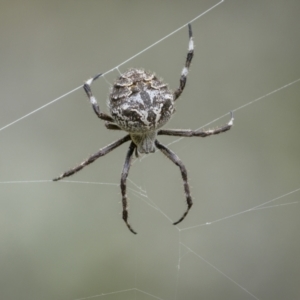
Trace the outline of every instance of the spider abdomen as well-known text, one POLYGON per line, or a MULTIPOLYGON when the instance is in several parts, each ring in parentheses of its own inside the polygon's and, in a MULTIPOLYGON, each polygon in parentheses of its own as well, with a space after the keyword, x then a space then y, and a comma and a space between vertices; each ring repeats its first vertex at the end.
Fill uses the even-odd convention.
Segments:
POLYGON ((130 133, 143 135, 146 133, 155 131, 168 122, 175 110, 174 105, 174 97, 172 92, 167 85, 157 78, 154 73, 148 72, 141 69, 129 69, 117 79, 110 94, 108 103, 111 115, 119 127, 130 133))

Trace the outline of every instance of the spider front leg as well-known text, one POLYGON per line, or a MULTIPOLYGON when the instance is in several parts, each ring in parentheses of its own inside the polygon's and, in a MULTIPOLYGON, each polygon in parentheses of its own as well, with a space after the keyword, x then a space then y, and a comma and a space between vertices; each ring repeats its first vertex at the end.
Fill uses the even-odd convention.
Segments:
POLYGON ((98 104, 96 99, 93 95, 90 87, 91 83, 102 75, 103 74, 99 74, 94 77, 85 82, 85 83, 83 86, 84 89, 89 99, 94 111, 99 118, 106 121, 113 122, 114 122, 113 118, 110 116, 106 114, 101 112, 98 104))
POLYGON ((66 177, 68 177, 78 172, 86 166, 92 163, 97 159, 107 154, 124 143, 130 140, 131 140, 130 135, 126 135, 126 136, 114 142, 99 150, 99 151, 92 155, 87 159, 77 166, 65 172, 58 177, 53 179, 53 181, 58 181, 66 177))
POLYGON ((105 122, 105 125, 107 129, 114 130, 122 130, 117 124, 109 122, 105 122))
POLYGON ((184 68, 182 70, 180 79, 179 86, 175 92, 174 93, 174 101, 177 100, 183 91, 185 87, 188 73, 191 62, 194 55, 194 45, 192 33, 192 29, 191 24, 188 24, 189 36, 189 44, 188 51, 184 68))
POLYGON ((234 113, 230 112, 231 116, 231 118, 229 122, 225 125, 214 129, 204 130, 192 130, 186 129, 188 130, 178 129, 169 129, 163 130, 163 129, 158 131, 158 135, 181 136, 179 137, 205 137, 225 132, 229 130, 230 130, 233 125, 234 117, 233 119, 233 114, 234 113))
POLYGON ((164 154, 175 164, 179 167, 184 184, 184 189, 186 197, 187 206, 186 210, 182 216, 178 221, 173 223, 173 225, 176 225, 182 221, 183 221, 193 204, 187 177, 187 171, 184 165, 177 155, 172 151, 166 147, 156 140, 155 139, 155 144, 158 149, 164 154))
POLYGON ((126 191, 126 181, 128 176, 131 163, 132 156, 135 149, 136 149, 136 145, 132 142, 131 143, 128 150, 125 161, 121 176, 121 184, 122 201, 122 205, 123 209, 122 214, 123 219, 126 224, 128 228, 132 233, 137 234, 128 222, 128 207, 126 191))

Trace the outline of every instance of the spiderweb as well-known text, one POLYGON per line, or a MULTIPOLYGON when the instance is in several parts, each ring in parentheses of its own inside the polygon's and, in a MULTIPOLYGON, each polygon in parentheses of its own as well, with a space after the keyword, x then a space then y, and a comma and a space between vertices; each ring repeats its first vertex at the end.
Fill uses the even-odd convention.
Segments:
POLYGON ((300 43, 296 24, 298 20, 296 2, 273 1, 269 4, 254 1, 243 3, 239 1, 197 1, 188 3, 160 4, 159 8, 139 3, 129 12, 130 3, 111 4, 103 13, 103 4, 89 2, 67 7, 68 23, 62 6, 59 11, 34 3, 22 12, 7 4, 6 16, 1 17, 1 45, 6 45, 2 66, 6 73, 2 85, 2 109, 0 113, 0 157, 1 267, 0 294, 3 299, 296 299, 300 294, 298 284, 300 275, 299 254, 299 140, 298 136, 300 79, 298 53, 300 43), (188 43, 186 23, 192 21, 196 50, 186 89, 177 104, 177 112, 167 128, 200 128, 220 125, 228 122, 230 109, 236 114, 233 130, 215 137, 200 139, 160 137, 160 141, 177 153, 187 167, 194 205, 185 221, 175 228, 172 224, 184 211, 185 201, 179 170, 158 152, 133 162, 128 181, 129 219, 138 236, 130 235, 119 214, 121 209, 119 179, 128 145, 121 147, 68 180, 55 184, 49 180, 125 133, 107 131, 93 113, 80 86, 74 89, 74 82, 81 82, 100 71, 110 70, 91 86, 103 110, 109 85, 119 73, 132 66, 154 70, 173 87, 177 86, 188 43), (33 12, 39 25, 24 22, 33 12), (14 15, 17 26, 10 26, 14 15), (118 25, 113 27, 112 16, 118 25), (55 50, 58 54, 48 59, 55 50), (18 40, 23 46, 14 45, 18 40))

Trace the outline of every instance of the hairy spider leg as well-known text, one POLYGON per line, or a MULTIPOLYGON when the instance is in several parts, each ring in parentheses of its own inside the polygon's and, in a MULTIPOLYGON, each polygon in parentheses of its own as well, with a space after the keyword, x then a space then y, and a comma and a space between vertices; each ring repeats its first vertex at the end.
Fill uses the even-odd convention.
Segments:
POLYGON ((189 44, 188 51, 184 68, 182 70, 180 79, 179 86, 175 92, 174 93, 174 101, 179 98, 185 87, 187 79, 187 74, 188 76, 189 69, 192 59, 194 55, 194 45, 192 33, 192 29, 191 24, 188 24, 189 36, 189 44))
POLYGON ((165 129, 159 130, 157 134, 160 135, 178 136, 183 137, 205 137, 222 133, 227 131, 230 130, 233 125, 234 118, 232 112, 230 112, 231 118, 229 122, 225 125, 213 129, 205 130, 200 130, 180 129, 165 129))
POLYGON ((178 156, 172 151, 165 146, 161 144, 157 139, 155 142, 156 147, 167 157, 175 164, 179 167, 183 181, 184 185, 184 189, 186 197, 187 209, 179 220, 173 223, 173 225, 177 225, 179 223, 184 220, 193 204, 192 199, 190 192, 189 183, 188 185, 187 171, 184 165, 178 156))
POLYGON ((58 177, 53 179, 53 181, 58 181, 64 178, 72 175, 76 173, 82 169, 86 166, 92 163, 97 159, 107 154, 113 150, 120 146, 124 143, 130 140, 131 140, 130 135, 126 135, 126 136, 108 145, 89 157, 84 161, 80 164, 69 170, 65 172, 58 177))
POLYGON ((123 209, 122 214, 123 219, 126 224, 128 228, 132 233, 137 234, 137 232, 133 230, 131 226, 128 221, 128 206, 126 190, 127 189, 126 182, 128 176, 131 163, 132 156, 136 147, 136 146, 132 141, 131 143, 128 150, 125 161, 121 176, 121 185, 122 201, 122 205, 123 209))
MULTIPOLYGON (((84 89, 89 99, 94 111, 99 118, 106 121, 113 122, 114 122, 114 119, 110 116, 106 114, 101 112, 98 104, 96 99, 93 95, 91 90, 90 85, 93 81, 95 77, 86 82, 83 86, 84 89)), ((101 74, 96 76, 98 78, 101 74)))

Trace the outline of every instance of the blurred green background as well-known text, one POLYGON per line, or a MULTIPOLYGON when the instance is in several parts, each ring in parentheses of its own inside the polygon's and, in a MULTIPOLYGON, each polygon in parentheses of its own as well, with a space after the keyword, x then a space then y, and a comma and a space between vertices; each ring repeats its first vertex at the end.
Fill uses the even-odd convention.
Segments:
MULTIPOLYGON (((0 299, 54 299, 58 300, 93 299, 232 299, 300 299, 299 190, 252 211, 247 210, 300 188, 300 143, 299 139, 300 81, 235 112, 235 125, 230 132, 204 139, 183 139, 171 145, 188 169, 194 204, 188 216, 177 228, 172 225, 181 215, 186 207, 180 171, 159 152, 133 163, 129 177, 130 222, 139 235, 131 235, 121 219, 120 175, 128 145, 124 145, 72 177, 78 183, 5 183, 9 181, 34 181, 50 179, 80 162, 89 155, 125 134, 107 130, 93 112, 83 90, 79 90, 0 132, 0 299)), ((1 93, 0 128, 10 123, 80 85, 91 76, 111 69, 213 6, 218 1, 0 1, 0 87, 1 93)), ((219 117, 300 78, 300 2, 295 0, 249 1, 227 0, 192 24, 195 43, 195 55, 191 68, 186 89, 177 104, 177 112, 166 128, 198 128, 219 117)), ((119 68, 121 73, 130 67, 140 67, 154 71, 176 89, 184 62, 188 44, 188 29, 183 29, 119 68)), ((110 86, 119 73, 115 71, 93 84, 92 89, 104 111, 110 86)), ((224 125, 229 119, 229 114, 209 126, 224 125)), ((176 139, 160 136, 161 143, 168 144, 176 139)))

